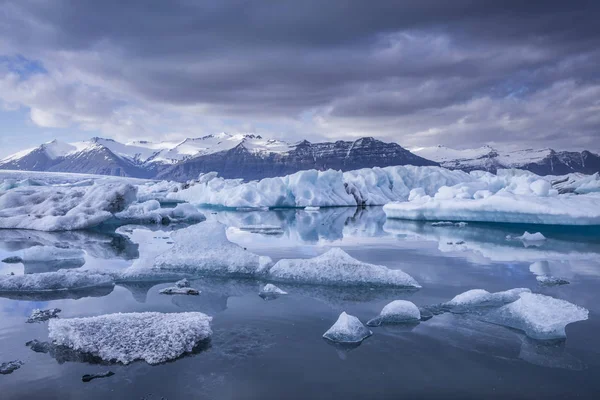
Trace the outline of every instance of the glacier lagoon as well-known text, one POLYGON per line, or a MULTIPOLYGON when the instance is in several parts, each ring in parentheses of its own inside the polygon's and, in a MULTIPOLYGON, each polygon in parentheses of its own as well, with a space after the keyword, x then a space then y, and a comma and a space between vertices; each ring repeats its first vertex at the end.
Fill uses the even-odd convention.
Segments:
MULTIPOLYGON (((600 227, 569 227, 470 223, 466 225, 387 220, 381 207, 321 209, 317 211, 279 210, 242 212, 202 210, 209 222, 217 221, 227 226, 227 239, 254 254, 270 257, 275 263, 282 259, 303 259, 316 257, 338 247, 358 261, 404 271, 418 282, 422 288, 354 287, 275 283, 288 294, 266 301, 258 294, 268 281, 265 277, 232 279, 209 277, 188 279, 190 286, 200 292, 195 296, 159 294, 160 290, 173 286, 178 278, 159 282, 129 281, 106 287, 36 293, 4 293, 0 295, 0 363, 19 360, 24 364, 9 375, 0 376, 3 398, 37 398, 52 393, 56 398, 83 397, 92 399, 121 398, 175 399, 182 398, 364 398, 435 397, 440 393, 451 393, 453 397, 591 397, 599 392, 600 348, 598 313, 600 308, 600 227), (78 352, 26 346, 29 341, 49 342, 48 322, 25 323, 34 309, 61 309, 58 319, 91 317, 122 312, 204 313, 212 317, 212 338, 208 343, 169 362, 154 365, 139 360, 126 365, 110 363, 78 352), (470 290, 481 289, 493 293, 524 287, 532 292, 566 301, 589 311, 589 318, 566 325, 566 339, 537 340, 518 330, 489 321, 479 308, 474 312, 438 312, 439 306, 470 290), (407 300, 431 314, 419 322, 372 327, 373 335, 357 346, 338 346, 321 338, 343 311, 365 323, 379 314, 384 306, 395 300, 407 300), (531 242, 506 239, 519 237, 525 232, 542 233, 546 240, 531 242), (110 370, 116 375, 83 384, 82 375, 103 373, 110 370), (568 284, 540 285, 540 276, 559 278, 568 284)), ((151 252, 169 245, 172 230, 183 227, 140 227, 145 243, 137 243, 139 236, 109 231, 42 232, 0 229, 0 260, 25 256, 36 246, 72 249, 76 262, 26 257, 20 262, 0 263, 0 276, 82 269, 91 271, 124 270, 147 259, 151 252)))

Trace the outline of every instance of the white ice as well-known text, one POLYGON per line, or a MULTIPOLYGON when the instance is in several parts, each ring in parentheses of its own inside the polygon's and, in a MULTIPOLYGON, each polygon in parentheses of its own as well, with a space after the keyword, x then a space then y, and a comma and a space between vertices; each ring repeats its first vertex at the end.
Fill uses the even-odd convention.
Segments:
POLYGON ((36 262, 58 260, 82 260, 85 256, 85 252, 76 248, 64 248, 52 246, 34 246, 23 250, 21 258, 23 262, 36 262))
POLYGON ((521 293, 520 298, 515 301, 489 313, 484 318, 489 322, 517 329, 524 331, 526 335, 534 339, 545 340, 566 338, 565 327, 571 323, 588 319, 588 310, 564 300, 558 299, 540 294, 525 293, 521 293))
POLYGON ((383 286, 420 288, 419 284, 409 275, 400 270, 393 270, 383 266, 366 263, 356 260, 339 248, 333 248, 322 255, 308 259, 281 259, 269 270, 268 279, 275 281, 308 284, 350 286, 383 286))
POLYGON ((113 279, 109 276, 88 271, 70 270, 60 270, 55 272, 37 273, 33 274, 0 276, 0 292, 19 292, 23 293, 52 291, 61 290, 70 290, 85 289, 95 287, 108 287, 114 285, 113 279))
POLYGON ((335 343, 348 344, 356 344, 361 342, 365 339, 372 335, 371 331, 363 325, 361 321, 356 316, 349 315, 345 312, 342 312, 333 326, 328 331, 324 333, 323 337, 335 343))
POLYGON ((148 223, 155 224, 166 224, 170 222, 182 222, 193 223, 202 221, 206 219, 204 215, 195 207, 186 203, 178 204, 173 208, 162 208, 158 200, 149 200, 142 203, 133 204, 123 211, 115 214, 115 217, 123 223, 135 224, 133 223, 142 224, 148 223))
POLYGON ((111 218, 113 214, 122 211, 136 199, 136 188, 130 184, 107 183, 84 187, 71 187, 73 188, 50 186, 17 188, 0 194, 0 228, 29 229, 47 231, 74 230, 93 227, 111 218))
POLYGON ((141 276, 164 273, 185 273, 195 275, 245 276, 250 277, 263 273, 272 265, 271 258, 257 255, 229 241, 226 235, 225 226, 217 222, 208 221, 179 230, 171 234, 172 247, 133 267, 125 274, 131 278, 137 274, 141 276))
POLYGON ((262 287, 259 293, 259 294, 270 295, 284 295, 289 294, 278 287, 274 285, 269 283, 262 287))
POLYGON ((531 233, 525 231, 523 235, 514 238, 519 240, 526 241, 542 241, 546 240, 546 238, 543 234, 539 232, 531 233))
POLYGON ((518 288, 505 291, 491 293, 482 289, 473 289, 462 293, 456 296, 452 299, 444 304, 445 306, 449 307, 452 312, 467 312, 472 311, 480 307, 497 307, 517 300, 522 293, 530 293, 531 291, 526 288, 518 288))
POLYGON ((74 350, 95 355, 106 361, 127 364, 137 360, 143 360, 150 364, 157 364, 178 358, 185 353, 189 353, 201 342, 210 338, 212 331, 210 327, 211 317, 198 312, 172 313, 145 312, 141 313, 121 313, 82 318, 54 319, 49 322, 49 337, 56 344, 66 346, 74 350))
POLYGON ((421 319, 421 313, 417 306, 412 302, 404 300, 395 300, 386 305, 382 310, 378 316, 367 322, 367 326, 378 326, 384 324, 392 324, 416 322, 421 319))

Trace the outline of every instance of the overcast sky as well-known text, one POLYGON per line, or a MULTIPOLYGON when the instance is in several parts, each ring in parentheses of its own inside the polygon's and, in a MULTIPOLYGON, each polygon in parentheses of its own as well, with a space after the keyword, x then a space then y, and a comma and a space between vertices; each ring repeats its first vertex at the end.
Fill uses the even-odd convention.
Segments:
POLYGON ((496 146, 600 150, 600 1, 373 0, 369 1, 306 0, 248 1, 150 1, 0 0, 0 156, 56 138, 71 141, 100 136, 122 140, 174 140, 220 132, 253 132, 283 140, 333 140, 372 136, 411 147, 438 145, 465 148, 491 144, 496 146))

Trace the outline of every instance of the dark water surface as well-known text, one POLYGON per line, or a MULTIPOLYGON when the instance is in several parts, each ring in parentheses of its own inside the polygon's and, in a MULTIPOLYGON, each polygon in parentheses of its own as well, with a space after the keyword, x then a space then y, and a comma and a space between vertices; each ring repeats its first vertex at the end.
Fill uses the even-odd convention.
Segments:
MULTIPOLYGON (((0 375, 0 399, 205 399, 276 399, 523 398, 600 398, 600 234, 598 229, 470 224, 465 227, 435 227, 430 224, 386 220, 380 208, 361 210, 343 208, 318 211, 206 212, 207 216, 235 227, 250 225, 273 225, 283 227, 283 234, 265 235, 230 228, 228 238, 256 253, 277 259, 313 257, 332 247, 340 247, 359 260, 405 270, 424 287, 417 291, 330 288, 309 286, 277 285, 291 294, 267 302, 257 295, 261 282, 249 280, 199 279, 191 284, 202 291, 199 296, 163 296, 157 292, 170 284, 117 285, 114 290, 79 293, 73 298, 0 299, 0 361, 21 360, 25 364, 10 375, 0 375), (117 312, 159 311, 164 312, 199 311, 213 316, 214 335, 208 348, 157 367, 139 361, 126 366, 90 364, 64 355, 36 353, 24 345, 31 340, 48 341, 47 322, 32 324, 24 323, 34 308, 62 308, 61 318, 91 316, 117 312), (442 314, 416 325, 373 328, 374 335, 353 350, 333 347, 321 337, 343 310, 360 318, 363 322, 377 315, 385 304, 396 299, 408 299, 420 307, 443 302, 468 289, 481 288, 492 292, 521 287, 566 300, 590 310, 589 319, 567 326, 567 341, 541 342, 529 339, 521 332, 483 322, 471 315, 442 314), (524 231, 541 232, 549 239, 537 245, 505 240, 506 235, 521 235, 524 231), (571 284, 554 287, 541 287, 535 277, 541 273, 568 279, 571 284), (116 375, 83 383, 82 375, 112 370, 116 375)), ((18 254, 30 245, 61 245, 85 250, 85 267, 128 267, 147 248, 115 233, 0 231, 0 259, 18 254)), ((59 262, 31 265, 0 263, 0 274, 80 267, 59 262)))

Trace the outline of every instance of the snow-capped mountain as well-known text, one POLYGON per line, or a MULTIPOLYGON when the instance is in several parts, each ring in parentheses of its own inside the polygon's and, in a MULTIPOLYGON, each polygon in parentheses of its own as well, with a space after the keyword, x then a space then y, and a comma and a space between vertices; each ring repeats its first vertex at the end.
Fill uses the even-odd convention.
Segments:
POLYGON ((355 141, 339 141, 332 143, 311 143, 307 141, 292 144, 251 134, 235 135, 222 133, 198 138, 189 138, 180 142, 156 142, 139 141, 124 144, 111 139, 93 138, 87 141, 72 143, 64 143, 55 140, 10 156, 0 161, 0 169, 85 173, 179 180, 182 181, 198 177, 198 173, 216 171, 225 178, 261 179, 266 177, 279 176, 305 169, 333 169, 350 170, 365 167, 399 165, 438 165, 436 163, 417 156, 395 143, 387 143, 371 138, 362 138, 355 141))
POLYGON ((495 173, 498 169, 515 168, 528 170, 540 175, 562 175, 575 172, 590 174, 600 171, 600 155, 587 151, 577 152, 557 151, 550 149, 529 149, 514 151, 501 151, 488 146, 472 149, 458 150, 442 146, 411 149, 412 152, 420 156, 437 162, 449 169, 458 169, 466 171, 483 170, 495 173))

